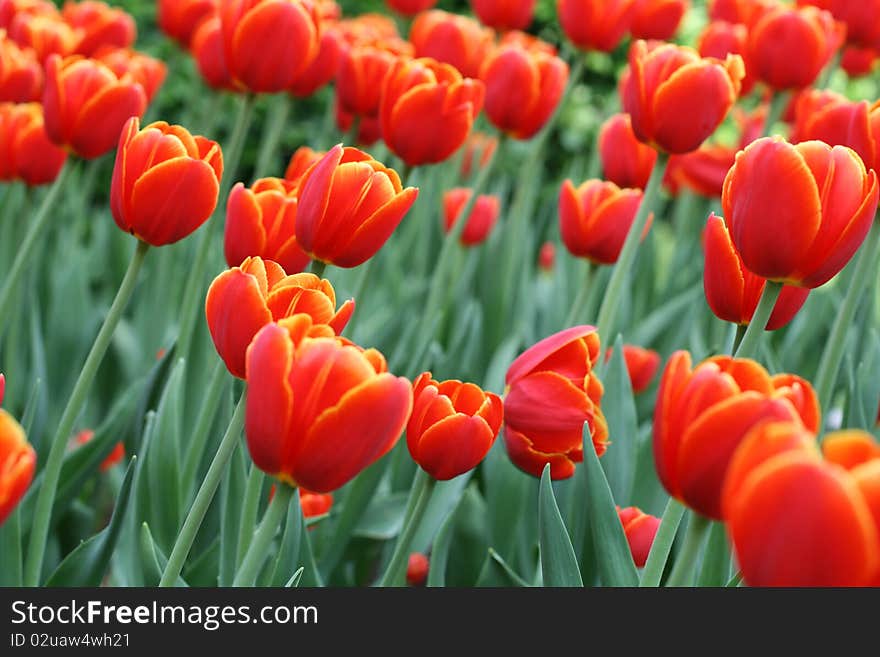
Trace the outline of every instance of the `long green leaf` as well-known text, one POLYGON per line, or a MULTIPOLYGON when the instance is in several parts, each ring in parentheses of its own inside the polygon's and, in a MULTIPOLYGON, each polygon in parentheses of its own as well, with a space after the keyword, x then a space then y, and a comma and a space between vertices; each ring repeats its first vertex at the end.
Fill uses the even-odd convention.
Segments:
POLYGON ((608 422, 610 444, 602 462, 615 500, 619 500, 624 505, 628 505, 632 497, 633 482, 637 459, 637 442, 638 424, 635 405, 631 383, 623 353, 623 338, 618 334, 611 359, 606 368, 603 380, 605 391, 602 401, 602 409, 608 422))
POLYGON ((540 555, 544 584, 551 587, 575 587, 583 585, 576 555, 553 493, 550 475, 550 467, 548 463, 543 470, 539 491, 538 514, 540 555))

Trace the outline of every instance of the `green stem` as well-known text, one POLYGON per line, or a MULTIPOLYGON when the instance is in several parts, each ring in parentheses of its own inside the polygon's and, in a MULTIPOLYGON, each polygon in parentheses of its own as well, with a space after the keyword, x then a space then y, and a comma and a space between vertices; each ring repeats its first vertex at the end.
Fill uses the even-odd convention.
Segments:
POLYGON ((245 492, 244 502, 242 508, 239 525, 239 533, 237 547, 236 564, 241 565, 250 545, 259 509, 260 497, 263 488, 264 474, 256 465, 252 464, 245 492))
POLYGON ((790 93, 777 91, 772 95, 768 111, 763 130, 764 136, 771 136, 773 128, 780 120, 788 104, 790 97, 790 93))
POLYGON ((586 274, 582 282, 565 323, 565 327, 575 326, 577 322, 582 321, 586 311, 593 287, 592 283, 595 276, 597 265, 593 262, 588 260, 586 274))
MULTIPOLYGON (((357 147, 358 143, 361 123, 361 116, 356 114, 353 117, 352 122, 344 138, 344 145, 357 147)), ((406 181, 403 177, 402 181, 406 181)))
POLYGON ((430 500, 434 488, 435 480, 419 467, 411 489, 405 514, 403 527, 394 548, 391 559, 379 585, 384 587, 399 586, 403 585, 406 567, 408 561, 410 545, 430 500))
POLYGON ((292 102, 290 96, 281 93, 275 100, 270 120, 266 126, 262 137, 255 170, 255 178, 261 178, 267 176, 272 170, 273 161, 276 156, 280 140, 289 119, 292 102))
POLYGON ((829 86, 835 72, 839 67, 842 59, 843 49, 839 48, 835 53, 831 60, 822 73, 816 83, 815 88, 818 89, 827 89, 829 86))
POLYGON ((49 453, 43 473, 43 482, 38 494, 25 569, 25 586, 38 586, 40 579, 53 505, 68 441, 74 424, 82 409, 89 390, 119 322, 135 288, 139 273, 150 245, 145 242, 138 241, 125 276, 84 364, 62 415, 60 423, 52 440, 49 453))
POLYGON ((3 285, 0 289, 0 337, 7 326, 9 318, 15 315, 10 312, 10 304, 13 298, 13 293, 18 289, 22 276, 26 270, 26 265, 31 261, 40 238, 54 215, 52 211, 57 208, 57 200, 73 167, 69 161, 62 168, 46 194, 22 242, 17 246, 15 258, 10 268, 3 273, 3 285))
POLYGON ((319 278, 323 278, 326 270, 327 264, 326 262, 319 260, 313 260, 311 264, 310 272, 314 274, 319 278))
POLYGON ((838 312, 830 335, 825 345, 818 369, 815 384, 820 409, 828 410, 846 344, 846 335, 851 326, 857 309, 864 296, 865 287, 873 280, 871 270, 880 257, 880 220, 876 220, 862 248, 855 265, 855 270, 850 281, 850 287, 838 312))
POLYGON ((640 582, 639 587, 659 587, 675 537, 685 510, 685 507, 673 498, 670 498, 663 513, 662 519, 648 556, 640 582))
POLYGON ((191 486, 195 485, 197 472, 209 434, 211 426, 214 422, 218 405, 227 380, 225 365, 222 360, 218 360, 211 375, 207 391, 203 398, 202 404, 189 445, 183 471, 182 481, 187 483, 191 486))
POLYGON ((235 577, 232 586, 237 587, 253 586, 260 569, 266 559, 269 547, 279 527, 287 512, 293 493, 295 489, 284 483, 280 482, 276 486, 276 493, 268 507, 260 524, 254 535, 249 548, 235 577))
POLYGON ((749 324, 740 324, 736 326, 736 331, 732 348, 732 353, 736 353, 740 346, 745 336, 749 324))
POLYGON ((691 512, 683 546, 667 582, 667 586, 689 586, 693 585, 693 580, 697 558, 711 526, 711 521, 695 512, 691 512))
POLYGON ((643 232, 651 213, 658 205, 662 181, 669 159, 669 154, 659 152, 636 216, 630 228, 606 289, 599 311, 597 325, 599 337, 608 344, 613 342, 612 333, 618 309, 622 301, 629 276, 634 264, 643 232))
POLYGON ((164 587, 173 586, 179 575, 225 471, 226 467, 240 437, 244 421, 246 401, 246 390, 241 396, 229 425, 195 498, 174 545, 159 586, 164 587))
POLYGON ((756 358, 760 341, 782 289, 783 284, 772 281, 767 281, 759 303, 747 328, 742 340, 733 355, 738 358, 756 358))

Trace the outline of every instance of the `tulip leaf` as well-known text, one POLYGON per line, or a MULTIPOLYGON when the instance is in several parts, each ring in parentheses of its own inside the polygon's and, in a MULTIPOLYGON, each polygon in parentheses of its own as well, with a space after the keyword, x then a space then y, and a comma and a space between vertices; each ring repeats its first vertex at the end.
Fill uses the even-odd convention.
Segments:
POLYGON ((436 482, 429 503, 425 509, 411 543, 412 551, 426 553, 433 541, 440 526, 448 514, 459 502, 473 474, 473 470, 450 480, 436 482))
POLYGON ((494 354, 490 363, 485 377, 483 386, 484 390, 495 392, 497 394, 502 394, 504 390, 506 373, 517 354, 521 341, 518 336, 512 335, 503 342, 497 349, 494 354))
POLYGON ((303 577, 304 571, 304 567, 299 567, 296 571, 291 577, 284 585, 285 588, 298 588, 303 577))
MULTIPOLYGON (((324 587, 324 582, 321 573, 316 562, 310 536, 310 532, 307 529, 304 516, 300 513, 299 518, 301 527, 300 530, 300 544, 299 549, 300 561, 303 563, 304 571, 302 575, 302 584, 307 587, 324 587)), ((297 495, 297 506, 299 504, 297 495)))
POLYGON ((553 493, 550 475, 550 467, 548 463, 543 470, 539 491, 538 508, 539 542, 541 563, 544 585, 552 587, 575 587, 583 585, 576 555, 553 493))
POLYGON ((522 529, 521 519, 528 499, 530 478, 512 464, 507 455, 500 438, 493 446, 482 465, 484 476, 486 496, 489 507, 493 510, 489 519, 489 526, 492 544, 501 554, 510 557, 514 547, 518 531, 522 529))
POLYGON ((698 580, 698 587, 723 587, 728 580, 730 566, 729 561, 729 550, 725 526, 719 522, 714 522, 710 531, 707 547, 704 553, 703 560, 698 580))
POLYGON ((851 381, 848 401, 847 416, 845 426, 849 428, 858 428, 870 431, 876 424, 878 413, 878 401, 880 401, 880 376, 876 376, 880 369, 880 334, 874 330, 870 332, 869 346, 861 361, 856 369, 851 381))
POLYGON ((244 496, 247 476, 246 459, 241 443, 237 443, 236 447, 230 460, 227 473, 221 481, 220 494, 220 513, 221 517, 220 526, 220 563, 218 579, 218 586, 230 586, 235 574, 236 553, 238 537, 238 525, 240 516, 241 502, 244 496))
POLYGON ((618 334, 610 361, 606 368, 603 379, 605 391, 602 401, 602 409, 608 423, 610 444, 602 460, 603 465, 614 499, 619 501, 624 505, 628 505, 632 497, 633 478, 637 460, 637 439, 638 427, 635 404, 629 375, 623 353, 622 337, 618 334))
MULTIPOLYGON (((140 552, 145 586, 154 587, 158 586, 163 572, 167 564, 167 559, 155 543, 149 528, 149 524, 143 521, 139 535, 140 552)), ((188 587, 188 585, 179 575, 178 577, 175 586, 180 587, 188 587)))
POLYGON ((293 496, 286 515, 285 524, 275 563, 270 575, 268 586, 282 586, 291 579, 287 576, 289 569, 298 563, 301 543, 302 524, 301 515, 300 491, 298 489, 293 496))
POLYGON ((498 553, 489 548, 475 586, 478 587, 528 587, 528 583, 515 573, 498 553))
POLYGON ((389 540, 398 535, 402 527, 409 492, 404 491, 378 497, 371 502, 359 520, 353 532, 353 536, 375 540, 389 540))
POLYGON ((638 328, 634 331, 631 339, 634 344, 645 345, 652 344, 663 331, 679 322, 683 313, 704 295, 702 280, 699 283, 680 293, 662 305, 646 317, 639 321, 638 328))
POLYGON ((0 587, 19 587, 23 585, 23 572, 21 524, 21 508, 16 508, 12 512, 0 526, 0 587))
POLYGON ((429 572, 427 582, 427 587, 443 587, 445 583, 445 577, 449 553, 460 503, 450 511, 441 526, 436 536, 432 547, 429 572))

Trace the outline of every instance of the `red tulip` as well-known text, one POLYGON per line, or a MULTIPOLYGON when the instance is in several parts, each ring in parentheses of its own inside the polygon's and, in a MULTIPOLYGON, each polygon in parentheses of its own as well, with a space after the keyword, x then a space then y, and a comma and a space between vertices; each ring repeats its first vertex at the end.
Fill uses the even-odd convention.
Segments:
POLYGON ((794 146, 779 138, 763 138, 754 142, 739 154, 725 181, 722 202, 733 243, 742 258, 745 267, 755 274, 771 280, 811 288, 824 284, 843 268, 868 234, 878 203, 878 187, 875 173, 867 170, 855 151, 841 146, 832 147, 820 142, 805 142, 794 146), (769 207, 774 208, 773 229, 768 231, 765 211, 769 207))
POLYGON ((859 46, 872 47, 880 44, 880 0, 798 0, 797 4, 801 6, 811 5, 830 12, 836 20, 843 22, 846 26, 846 42, 859 46))
POLYGON ((21 103, 39 100, 42 93, 43 83, 43 73, 42 69, 32 50, 22 49, 13 41, 0 32, 0 102, 10 102, 21 103))
POLYGON ((629 28, 635 0, 557 0, 557 10, 561 26, 567 37, 580 50, 598 50, 610 53, 618 46, 629 28))
POLYGON ((94 55, 97 50, 104 47, 121 48, 128 48, 134 43, 137 33, 135 21, 129 14, 120 9, 111 7, 105 3, 91 0, 77 2, 65 2, 62 12, 63 19, 81 34, 74 52, 88 57, 94 55))
POLYGON ((167 74, 167 68, 164 62, 139 52, 130 50, 109 48, 99 50, 93 58, 105 64, 121 79, 127 72, 133 80, 141 84, 146 94, 147 104, 151 103, 157 92, 164 82, 167 74))
MULTIPOLYGON (((493 195, 480 195, 477 199, 468 218, 467 223, 460 237, 461 244, 465 246, 474 246, 483 242, 491 232, 497 221, 500 211, 500 199, 493 195)), ((465 188, 455 188, 444 193, 443 197, 444 213, 444 230, 448 233, 458 220, 461 213, 472 194, 472 190, 465 188)))
POLYGON ((503 31, 514 30, 524 30, 531 24, 535 8, 536 0, 471 0, 470 4, 475 14, 484 25, 503 31))
POLYGON ((318 53, 315 58, 299 75, 290 88, 290 92, 295 96, 301 98, 309 97, 319 89, 330 83, 335 78, 342 55, 342 43, 340 35, 334 30, 330 28, 324 28, 319 39, 318 53))
POLYGON ((51 55, 58 55, 65 57, 74 53, 80 37, 78 32, 57 17, 46 14, 19 13, 12 20, 8 29, 9 36, 19 45, 33 50, 39 62, 45 64, 51 55))
POLYGON ((479 77, 481 68, 494 45, 494 34, 492 30, 483 27, 473 19, 439 10, 433 10, 418 15, 413 22, 409 37, 415 49, 415 57, 432 58, 438 61, 452 65, 465 77, 475 78, 479 77))
POLYGON ((335 106, 336 118, 336 125, 340 132, 347 134, 353 129, 354 123, 357 117, 358 124, 357 135, 354 136, 354 141, 356 145, 367 147, 371 146, 381 139, 381 130, 379 121, 377 117, 360 116, 356 117, 352 114, 345 111, 337 101, 335 106))
POLYGON ((196 29, 203 20, 215 14, 217 10, 217 0, 159 0, 157 3, 158 23, 163 32, 175 40, 184 48, 188 48, 196 29))
POLYGON ((634 38, 641 39, 669 40, 673 37, 690 6, 689 0, 635 0, 629 31, 634 38))
POLYGON ((297 182, 308 169, 326 155, 326 151, 316 151, 307 146, 302 146, 295 151, 290 160, 286 169, 284 178, 288 181, 293 182, 297 182))
POLYGON ((701 56, 705 58, 713 57, 719 59, 724 59, 730 54, 740 55, 743 59, 745 75, 741 83, 741 95, 745 96, 751 92, 756 81, 752 66, 748 60, 748 39, 749 31, 746 25, 738 23, 732 23, 718 20, 710 22, 699 37, 697 48, 701 56))
POLYGON ((634 563, 639 568, 644 567, 660 524, 660 519, 645 513, 637 507, 628 507, 623 509, 617 507, 619 517, 624 529, 624 533, 630 548, 634 563))
POLYGON ((854 78, 863 77, 869 75, 874 71, 878 58, 878 51, 876 47, 866 48, 851 46, 846 46, 843 51, 840 63, 841 67, 850 78, 854 78))
POLYGON ((406 16, 413 16, 419 13, 430 9, 436 5, 437 0, 385 0, 389 7, 399 13, 406 16))
POLYGON ((750 27, 767 11, 779 5, 778 0, 711 0, 709 11, 709 18, 713 21, 723 21, 741 24, 750 27))
POLYGON ((556 249, 554 243, 548 241, 548 242, 543 243, 539 251, 538 264, 539 268, 543 271, 549 273, 553 271, 555 264, 555 255, 556 249))
POLYGON ((220 90, 235 90, 236 87, 229 70, 224 50, 222 28, 220 19, 218 15, 213 15, 202 21, 195 30, 191 40, 190 51, 205 82, 212 88, 220 90))
POLYGON ((603 124, 599 132, 598 141, 599 153, 605 178, 622 188, 632 188, 645 189, 656 161, 657 154, 654 149, 638 140, 633 131, 629 115, 620 113, 614 115, 603 124))
POLYGON ((60 13, 55 5, 51 2, 47 0, 0 0, 0 29, 8 29, 15 17, 19 14, 25 14, 29 16, 48 16, 60 21, 61 20, 60 13))
POLYGON ((366 46, 347 49, 342 54, 336 80, 336 92, 340 108, 348 113, 364 117, 378 117, 382 85, 386 76, 398 57, 394 52, 380 47, 366 46))
MULTIPOLYGON (((661 357, 656 351, 633 345, 623 345, 623 354, 632 389, 635 394, 641 393, 647 389, 654 378, 661 362, 661 357)), ((611 358, 614 349, 608 348, 605 358, 606 362, 611 358)))
POLYGON ((111 186, 111 207, 117 226, 155 247, 179 241, 198 229, 212 214, 217 204, 220 181, 223 169, 222 154, 218 143, 199 136, 193 136, 183 127, 170 125, 164 122, 155 122, 141 129, 139 119, 134 116, 127 122, 120 138, 111 186))
POLYGON ((329 494, 315 493, 305 489, 299 488, 300 500, 300 504, 302 511, 303 517, 307 519, 319 517, 328 514, 333 504, 333 495, 329 494))
POLYGON ((36 452, 28 443, 23 429, 14 418, 5 411, 0 408, 0 526, 7 519, 26 492, 33 478, 36 465, 36 452))
POLYGON ((2 103, 0 107, 0 180, 8 181, 20 179, 30 186, 42 185, 54 181, 66 160, 67 152, 50 141, 46 133, 41 105, 37 103, 18 104, 2 103))
POLYGON ((429 559, 424 554, 418 553, 412 553, 409 555, 406 576, 407 583, 411 586, 420 586, 424 584, 427 579, 429 571, 429 559))
POLYGON ((608 443, 608 427, 600 406, 603 386, 592 370, 601 353, 599 336, 593 326, 576 326, 553 335, 539 342, 520 355, 511 365, 506 375, 507 391, 504 403, 504 439, 508 454, 512 462, 524 472, 540 478, 545 465, 549 464, 552 479, 566 479, 574 474, 576 464, 583 460, 582 437, 584 422, 588 423, 594 448, 601 457, 608 443))

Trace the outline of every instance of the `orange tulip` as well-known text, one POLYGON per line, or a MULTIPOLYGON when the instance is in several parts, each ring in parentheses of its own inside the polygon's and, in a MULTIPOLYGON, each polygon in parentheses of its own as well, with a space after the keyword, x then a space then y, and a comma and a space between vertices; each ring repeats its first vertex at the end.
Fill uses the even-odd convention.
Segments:
POLYGON ((333 504, 333 494, 328 494, 317 493, 301 488, 300 489, 300 504, 304 518, 316 518, 328 514, 333 504))
POLYGON ((165 34, 176 40, 184 48, 188 48, 196 29, 203 20, 215 14, 217 10, 217 0, 158 0, 157 5, 157 18, 159 26, 165 34))
POLYGON ((690 0, 635 0, 629 31, 634 38, 641 39, 669 40, 674 36, 682 20, 690 7, 690 0))
POLYGON ((421 553, 412 553, 409 555, 406 573, 406 579, 408 584, 414 587, 423 585, 427 579, 429 571, 429 561, 428 557, 421 553))
POLYGON ((314 334, 331 336, 342 332, 354 311, 354 300, 347 300, 337 311, 335 292, 330 282, 310 273, 287 275, 281 266, 269 260, 254 257, 245 259, 240 266, 231 268, 217 276, 208 290, 206 301, 207 324, 218 353, 233 376, 244 379, 246 372, 246 355, 248 347, 259 330, 268 324, 298 314, 306 314, 316 326, 311 328, 314 334))
POLYGON ((221 21, 218 15, 212 15, 201 22, 196 29, 191 39, 190 50, 200 73, 207 84, 212 88, 220 90, 235 90, 236 88, 229 70, 224 49, 221 21))
POLYGON ((412 390, 410 382, 388 373, 384 357, 376 349, 365 350, 334 337, 308 337, 305 333, 312 322, 307 317, 297 316, 264 326, 256 336, 247 353, 248 391, 245 422, 248 447, 255 465, 267 473, 291 485, 300 485, 322 494, 337 489, 391 450, 403 431, 412 407, 412 390))
POLYGON ((33 51, 21 48, 4 34, 0 31, 0 102, 12 102, 21 103, 39 100, 42 93, 43 83, 43 72, 39 62, 35 58, 33 51))
POLYGON ((635 0, 557 0, 557 11, 561 26, 567 37, 580 50, 597 50, 611 53, 618 45, 629 28, 635 0))
POLYGON ((822 445, 824 460, 816 448, 814 435, 795 423, 770 423, 755 428, 735 452, 724 488, 724 516, 745 581, 752 586, 877 586, 880 582, 880 449, 868 432, 846 431, 829 434, 822 445))
POLYGON ((386 0, 389 7, 399 13, 406 16, 412 16, 429 9, 436 5, 437 0, 386 0))
POLYGON ((286 169, 284 178, 288 181, 297 183, 302 176, 311 166, 319 161, 327 153, 324 151, 316 151, 307 146, 302 146, 293 153, 286 169))
POLYGON ((438 10, 432 10, 418 15, 413 22, 409 37, 415 49, 415 57, 430 58, 454 66, 464 77, 477 78, 485 60, 494 45, 494 32, 490 29, 485 28, 471 18, 438 10))
POLYGON ((638 140, 633 132, 629 114, 618 113, 608 119, 601 127, 598 138, 599 153, 605 178, 622 188, 632 188, 645 189, 658 155, 654 149, 638 140))
POLYGON ((444 161, 464 143, 483 104, 485 89, 482 82, 462 77, 455 68, 429 59, 397 60, 385 78, 380 105, 380 123, 383 137, 390 150, 411 166, 444 161))
MULTIPOLYGON (((496 224, 500 211, 500 199, 493 195, 480 195, 474 204, 466 225, 460 237, 461 244, 465 246, 473 246, 478 245, 486 239, 496 224)), ((458 220, 461 213, 472 194, 472 190, 465 188, 458 188, 445 192, 443 196, 444 214, 444 228, 447 234, 458 220)))
POLYGON ((397 173, 374 160, 365 152, 339 145, 332 149, 301 178, 298 190, 299 202, 296 221, 296 237, 299 244, 312 258, 341 267, 356 267, 372 257, 384 244, 397 227, 416 199, 419 190, 412 188, 403 188, 397 173))
MULTIPOLYGON (((111 451, 99 465, 99 472, 105 472, 121 462, 125 456, 124 444, 121 441, 116 443, 111 451)), ((86 444, 94 438, 94 430, 85 429, 81 431, 74 437, 73 441, 76 446, 81 446, 86 444)))
POLYGON ((15 17, 19 14, 25 14, 31 16, 37 16, 41 15, 50 16, 56 20, 60 20, 60 13, 55 5, 48 0, 0 0, 0 29, 8 29, 15 17))
POLYGON ((163 61, 132 50, 110 48, 99 50, 93 58, 105 64, 121 79, 127 72, 133 80, 141 84, 146 94, 147 104, 150 104, 165 80, 167 73, 167 67, 163 61))
POLYGON ((880 0, 798 0, 797 4, 801 6, 811 5, 830 12, 836 20, 840 21, 846 25, 846 42, 859 46, 870 47, 880 44, 880 0))
POLYGON ((629 507, 622 509, 618 506, 617 510, 628 543, 630 548, 634 563, 639 568, 644 567, 660 524, 660 519, 654 516, 645 513, 637 507, 629 507))
POLYGON ((340 108, 348 113, 364 117, 378 117, 381 91, 386 75, 397 59, 397 54, 382 47, 370 46, 349 48, 342 53, 336 80, 336 92, 340 108))
POLYGON ((506 45, 495 50, 485 61, 480 76, 486 87, 485 100, 485 110, 490 122, 499 129, 517 139, 529 139, 539 131, 552 116, 563 96, 569 75, 568 65, 558 57, 539 50, 528 50, 518 45, 506 45))
POLYGON ((592 370, 601 353, 599 336, 593 326, 576 326, 548 337, 528 349, 511 364, 506 376, 507 390, 504 402, 504 438, 508 454, 512 462, 524 472, 540 478, 545 465, 549 464, 552 479, 565 479, 574 475, 576 463, 583 461, 582 434, 584 423, 588 423, 594 448, 600 457, 605 451, 608 441, 607 423, 600 407, 603 386, 592 370))
POLYGON ((531 24, 535 9, 536 0, 471 0, 470 4, 475 14, 484 25, 503 31, 514 30, 524 30, 531 24))
POLYGON ((93 159, 105 154, 117 144, 123 129, 130 117, 140 117, 146 109, 146 95, 142 86, 129 75, 118 77, 104 64, 76 56, 64 59, 54 55, 48 59, 46 70, 46 85, 43 102, 46 130, 53 142, 70 150, 82 158, 93 159))
POLYGON ((111 7, 105 3, 91 0, 77 2, 65 2, 62 12, 63 19, 81 34, 74 52, 89 57, 103 47, 128 48, 134 43, 137 33, 135 21, 130 15, 121 9, 111 7))
POLYGON ((741 56, 730 55, 723 61, 710 58, 701 58, 697 52, 689 48, 664 43, 650 48, 645 41, 637 41, 632 46, 629 56, 629 73, 623 81, 621 90, 623 107, 630 115, 634 132, 639 140, 670 153, 685 153, 697 149, 718 127, 733 105, 740 91, 740 82, 744 76, 744 66, 741 56))
POLYGON ((745 75, 741 84, 741 95, 745 96, 752 90, 756 81, 752 66, 748 60, 748 28, 743 24, 717 20, 709 23, 699 37, 697 47, 698 51, 703 58, 711 58, 724 59, 730 54, 740 55, 744 62, 745 75))
MULTIPOLYGON (((720 319, 742 325, 750 324, 767 281, 746 269, 739 254, 735 248, 723 219, 712 213, 707 222, 704 244, 705 261, 704 274, 704 288, 707 301, 714 314, 720 319)), ((776 330, 789 323, 805 303, 810 290, 802 287, 784 286, 766 326, 766 330, 776 330)))
POLYGON ((220 0, 219 9, 225 59, 232 78, 242 90, 258 93, 274 93, 289 89, 316 57, 319 49, 319 17, 313 4, 303 0, 220 0))
MULTIPOLYGON (((586 258, 597 264, 612 264, 616 262, 642 200, 642 191, 637 189, 621 189, 613 183, 594 179, 586 181, 576 188, 570 179, 563 182, 559 198, 559 214, 560 230, 563 242, 573 255, 586 258)), ((650 218, 642 236, 650 229, 650 218)))
POLYGON ((80 37, 78 32, 57 17, 49 14, 34 14, 22 12, 14 16, 8 28, 9 36, 21 46, 32 49, 38 61, 45 64, 51 55, 58 55, 65 57, 74 53, 80 37))
POLYGON ((318 52, 315 58, 298 76, 289 90, 293 95, 299 98, 305 98, 310 96, 318 90, 328 84, 335 78, 342 55, 342 38, 333 28, 324 27, 319 38, 318 52))
POLYGON ((198 229, 212 214, 218 202, 219 184, 223 169, 222 154, 218 143, 199 136, 193 136, 183 127, 157 121, 140 129, 138 117, 132 117, 126 124, 120 137, 111 186, 111 208, 118 227, 155 247, 179 241, 198 229))
POLYGON ((762 366, 751 360, 720 356, 708 359, 692 370, 689 352, 679 351, 671 356, 661 379, 654 416, 653 444, 655 463, 660 481, 671 495, 700 514, 713 519, 721 519, 721 492, 728 466, 735 451, 752 428, 768 421, 797 421, 815 432, 819 423, 818 403, 812 388, 806 381, 791 375, 771 377, 762 366))
POLYGON ((503 405, 499 396, 489 392, 485 392, 476 385, 455 380, 440 382, 433 380, 430 372, 424 372, 413 383, 414 406, 406 430, 407 447, 414 461, 436 480, 449 480, 473 469, 485 458, 494 443, 500 429, 503 417, 503 405))
POLYGON ((310 261, 309 256, 303 252, 296 241, 295 232, 297 206, 296 187, 297 183, 276 178, 264 178, 255 182, 251 188, 245 188, 243 183, 237 183, 231 191, 227 204, 225 234, 225 255, 227 264, 231 267, 239 266, 248 256, 256 256, 276 262, 288 273, 302 272, 310 261))
POLYGON ((33 448, 27 442, 24 431, 15 419, 5 411, 0 408, 0 525, 4 522, 24 495, 33 478, 36 462, 36 454, 33 448))
POLYGON ((42 185, 54 181, 66 161, 67 153, 49 140, 45 130, 42 108, 39 103, 14 104, 3 102, 0 106, 0 180, 8 181, 20 179, 30 186, 42 185))
POLYGON ((832 146, 815 141, 792 145, 779 138, 764 138, 754 142, 739 154, 724 183, 722 202, 733 243, 748 270, 770 280, 811 288, 824 284, 840 271, 856 251, 868 233, 878 204, 878 185, 874 171, 867 172, 856 152, 844 146, 832 146), (774 208, 773 229, 768 231, 766 220, 767 207, 774 208))
MULTIPOLYGON (((653 350, 644 348, 634 345, 623 345, 623 354, 625 363, 633 392, 637 394, 646 390, 657 373, 661 360, 660 354, 653 350)), ((609 348, 606 352, 605 361, 609 361, 613 353, 613 349, 609 348)))

